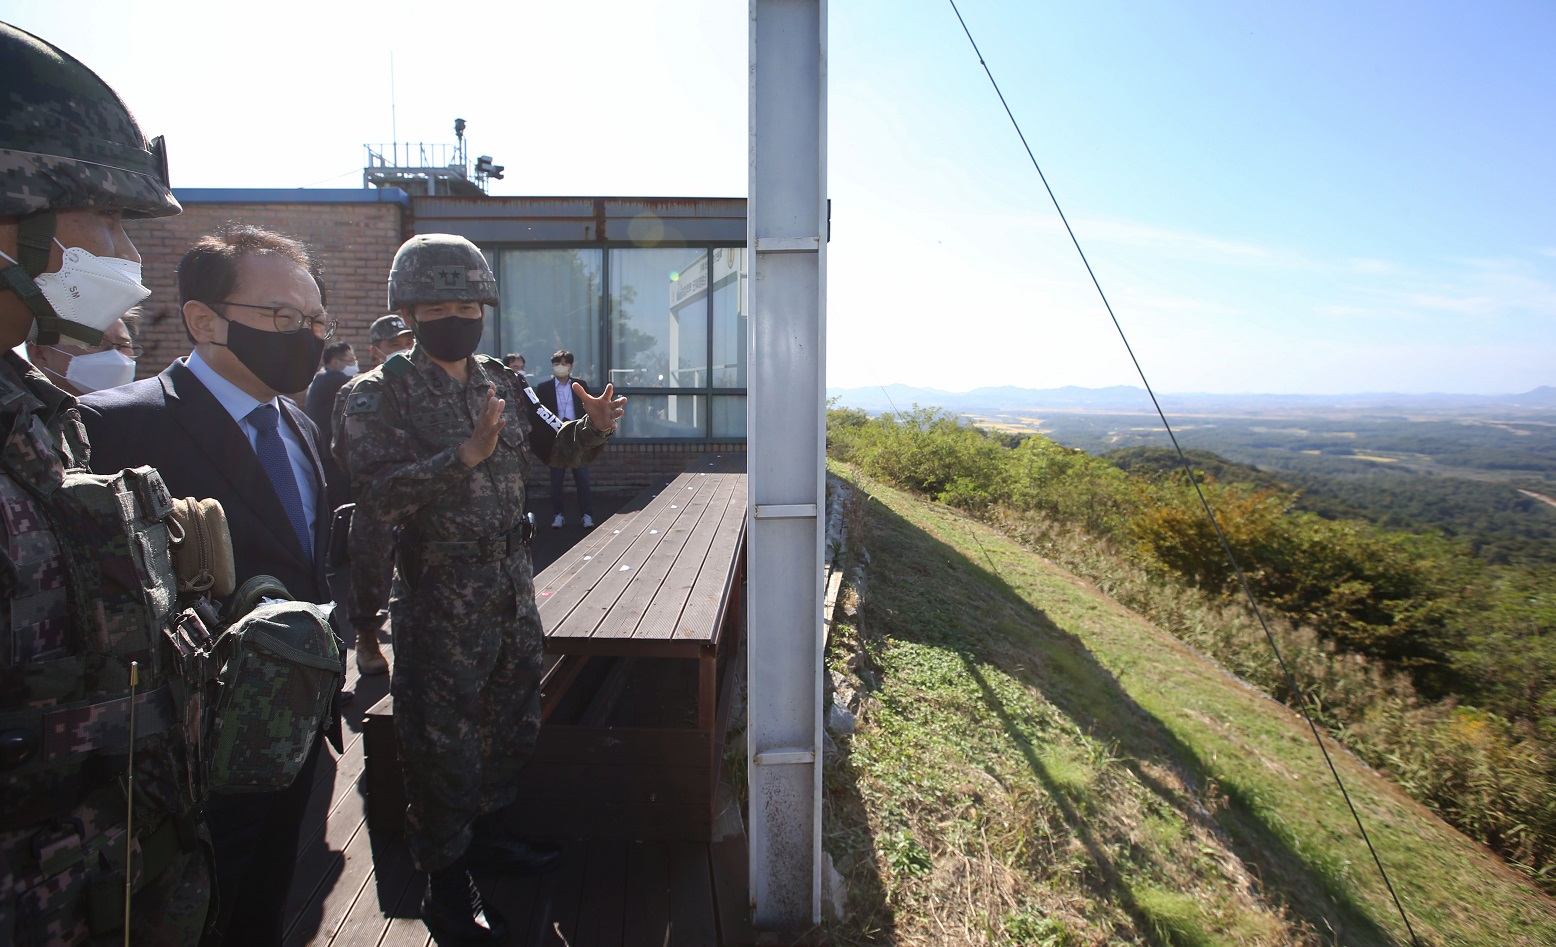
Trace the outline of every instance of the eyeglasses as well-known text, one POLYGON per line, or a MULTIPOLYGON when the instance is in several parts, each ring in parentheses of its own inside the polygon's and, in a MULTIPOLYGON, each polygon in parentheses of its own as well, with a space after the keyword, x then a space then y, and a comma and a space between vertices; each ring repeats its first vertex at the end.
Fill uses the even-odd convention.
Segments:
MULTIPOLYGON (((277 332, 284 334, 293 334, 307 326, 318 340, 329 340, 334 334, 339 323, 324 312, 317 316, 310 317, 294 307, 274 307, 225 301, 219 304, 266 311, 271 314, 277 332)), ((227 318, 218 311, 217 315, 227 318)))
POLYGON ((121 353, 134 360, 138 360, 145 352, 144 347, 138 343, 111 343, 105 343, 109 347, 116 349, 121 353))

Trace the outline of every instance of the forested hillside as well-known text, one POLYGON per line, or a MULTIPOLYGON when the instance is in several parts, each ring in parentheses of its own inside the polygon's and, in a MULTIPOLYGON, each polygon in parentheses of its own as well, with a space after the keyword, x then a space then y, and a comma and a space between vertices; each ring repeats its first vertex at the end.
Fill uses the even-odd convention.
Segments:
MULTIPOLYGON (((1295 682, 1323 726, 1458 828, 1485 843, 1550 891, 1556 884, 1556 568, 1536 555, 1521 563, 1497 564, 1457 539, 1389 529, 1335 507, 1320 513, 1302 508, 1303 494, 1264 474, 1199 455, 1200 484, 1295 676, 1295 682)), ((976 515, 1084 577, 1278 699, 1292 703, 1297 696, 1275 662, 1218 539, 1186 478, 1144 457, 1124 457, 1122 466, 1037 436, 990 435, 940 411, 922 410, 870 419, 860 412, 835 409, 828 418, 829 453, 867 472, 976 515)))
MULTIPOLYGON (((1556 508, 1531 494, 1556 494, 1556 487, 1543 480, 1489 481, 1418 473, 1409 468, 1381 470, 1376 462, 1328 457, 1321 460, 1281 455, 1276 472, 1229 460, 1206 450, 1187 450, 1186 454, 1195 468, 1222 481, 1248 484, 1293 493, 1297 509, 1313 512, 1327 519, 1363 519, 1385 528, 1415 532, 1437 532, 1461 542, 1468 551, 1492 564, 1556 564, 1556 508)), ((1133 447, 1106 452, 1100 456, 1127 470, 1156 470, 1182 475, 1177 453, 1164 447, 1133 447)))

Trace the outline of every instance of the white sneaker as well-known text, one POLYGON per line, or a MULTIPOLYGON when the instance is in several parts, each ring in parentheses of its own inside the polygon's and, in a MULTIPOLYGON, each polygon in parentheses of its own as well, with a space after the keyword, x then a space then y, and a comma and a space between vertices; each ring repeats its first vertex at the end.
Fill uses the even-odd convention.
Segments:
POLYGON ((594 528, 595 524, 591 516, 587 514, 582 516, 581 524, 584 529, 590 529, 594 528))
POLYGON ((564 516, 561 514, 556 514, 551 524, 551 528, 556 529, 561 529, 564 525, 564 516))

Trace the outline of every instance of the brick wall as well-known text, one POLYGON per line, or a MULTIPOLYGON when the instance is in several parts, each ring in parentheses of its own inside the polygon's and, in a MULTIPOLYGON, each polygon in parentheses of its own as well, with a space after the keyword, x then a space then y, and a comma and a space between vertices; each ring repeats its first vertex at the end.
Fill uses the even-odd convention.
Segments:
POLYGON ((185 251, 201 236, 232 220, 252 224, 298 238, 310 246, 319 262, 328 292, 328 309, 341 323, 337 338, 351 342, 365 368, 368 364, 367 332, 372 321, 385 312, 387 277, 394 253, 407 235, 404 207, 394 203, 188 203, 180 216, 126 222, 126 229, 143 258, 143 282, 152 289, 137 340, 147 348, 136 377, 152 376, 191 350, 177 305, 176 266, 185 251))
MULTIPOLYGON (((653 483, 666 481, 685 471, 697 456, 704 454, 746 453, 746 443, 644 444, 612 441, 597 460, 589 467, 591 488, 597 490, 635 492, 653 483)), ((549 490, 549 467, 537 464, 531 470, 526 487, 531 496, 546 497, 549 490)), ((568 490, 572 491, 572 480, 568 477, 568 490)))

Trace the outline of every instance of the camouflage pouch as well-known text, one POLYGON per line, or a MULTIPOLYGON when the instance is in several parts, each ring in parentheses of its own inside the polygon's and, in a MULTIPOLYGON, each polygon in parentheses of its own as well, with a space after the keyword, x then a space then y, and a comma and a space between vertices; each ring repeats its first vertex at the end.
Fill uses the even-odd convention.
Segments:
POLYGON ((240 610, 245 599, 259 602, 223 631, 216 644, 216 657, 221 667, 212 732, 207 740, 209 789, 214 793, 272 792, 287 788, 298 774, 329 715, 342 671, 340 652, 325 608, 306 602, 284 600, 285 592, 273 579, 264 577, 272 594, 262 598, 252 592, 257 580, 250 580, 237 594, 240 610))

